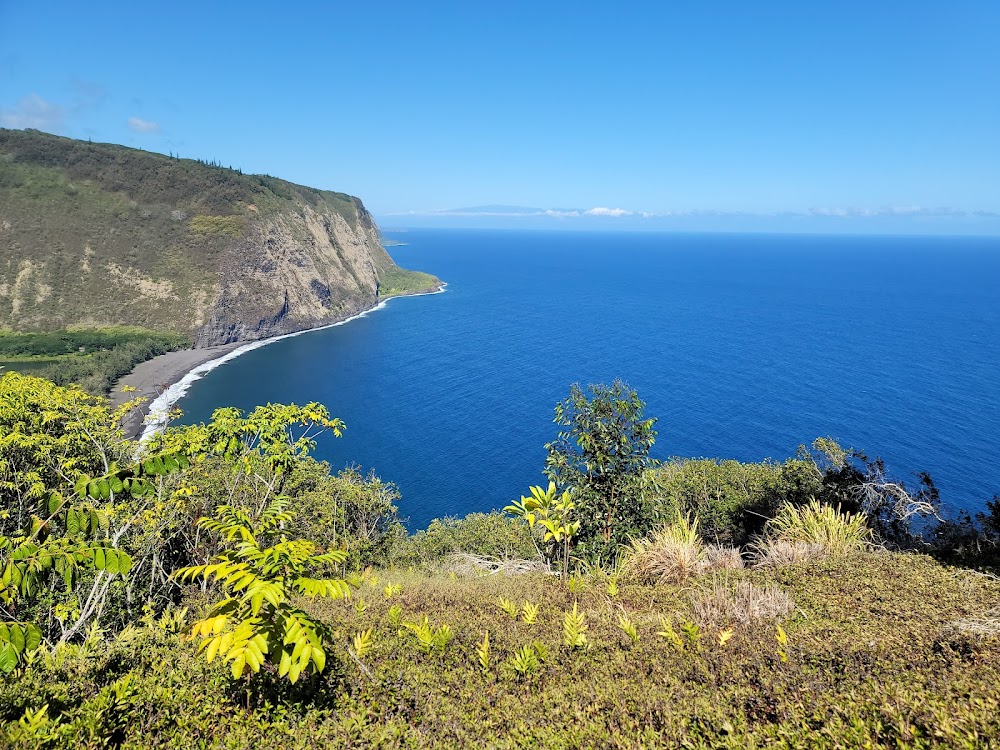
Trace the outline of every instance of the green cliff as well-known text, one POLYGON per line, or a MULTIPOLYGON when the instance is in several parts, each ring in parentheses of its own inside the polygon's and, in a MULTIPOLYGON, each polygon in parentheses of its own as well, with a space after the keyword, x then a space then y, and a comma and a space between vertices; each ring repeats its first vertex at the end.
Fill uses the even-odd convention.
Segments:
POLYGON ((239 170, 113 145, 84 142, 37 132, 0 129, 0 330, 51 331, 73 326, 100 327, 127 325, 184 335, 198 347, 262 338, 328 324, 375 305, 381 296, 436 288, 438 279, 398 268, 383 247, 377 227, 359 199, 345 194, 308 188, 265 175, 243 175, 239 170))

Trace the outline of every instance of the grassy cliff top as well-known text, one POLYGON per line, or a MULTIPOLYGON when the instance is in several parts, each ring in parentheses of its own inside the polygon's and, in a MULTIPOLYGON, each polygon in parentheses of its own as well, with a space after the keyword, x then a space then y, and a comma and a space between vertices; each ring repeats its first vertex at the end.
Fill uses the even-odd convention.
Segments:
POLYGON ((247 175, 238 170, 217 163, 171 156, 113 144, 87 142, 30 130, 0 129, 0 198, 16 191, 43 203, 61 202, 87 186, 122 196, 142 204, 167 205, 192 213, 222 216, 243 214, 252 206, 259 210, 272 209, 289 202, 303 202, 314 208, 328 208, 340 213, 352 226, 358 219, 360 200, 346 194, 307 187, 266 175, 247 175))

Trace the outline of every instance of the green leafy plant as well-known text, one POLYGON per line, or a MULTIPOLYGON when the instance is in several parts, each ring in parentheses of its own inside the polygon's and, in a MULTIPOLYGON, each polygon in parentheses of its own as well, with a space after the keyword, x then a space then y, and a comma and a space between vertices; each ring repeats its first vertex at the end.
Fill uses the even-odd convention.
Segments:
POLYGON ((396 596, 402 592, 403 588, 402 584, 395 584, 387 583, 383 590, 386 599, 391 599, 396 596))
POLYGON ((540 663, 537 651, 533 645, 525 645, 516 651, 512 656, 508 662, 508 666, 519 678, 523 678, 537 671, 540 667, 540 663))
POLYGON ((610 576, 605 585, 605 592, 609 597, 614 598, 618 596, 619 592, 618 580, 616 576, 610 576))
POLYGON ((781 663, 787 662, 788 657, 787 652, 788 638, 786 633, 780 625, 776 625, 775 639, 778 645, 778 653, 781 663))
POLYGON ((488 629, 484 634, 482 641, 477 644, 476 649, 477 660, 481 670, 485 673, 489 670, 491 659, 489 633, 488 629))
POLYGON ((516 603, 504 597, 499 597, 498 603, 502 610, 512 618, 510 619, 517 619, 520 611, 516 603))
POLYGON ((402 607, 397 604, 390 606, 387 615, 388 619, 391 625, 397 629, 401 627, 402 607))
POLYGON ((549 559, 559 558, 561 562, 561 571, 564 578, 568 577, 571 545, 574 536, 580 528, 580 520, 571 520, 575 505, 572 499, 572 494, 568 489, 558 496, 555 483, 550 481, 547 491, 538 486, 530 487, 530 497, 522 496, 520 500, 504 508, 504 511, 524 519, 532 529, 537 525, 543 528, 543 541, 551 544, 555 551, 549 559))
POLYGON ((351 588, 358 589, 364 584, 365 580, 364 576, 361 572, 355 571, 351 571, 343 578, 351 588))
POLYGON ((633 645, 638 644, 640 638, 636 627, 633 621, 625 614, 621 614, 618 619, 617 626, 629 639, 633 645))
POLYGON ((355 656, 360 659, 364 658, 374 647, 374 629, 370 628, 356 633, 352 641, 353 648, 355 656))
POLYGON ((420 622, 404 622, 403 627, 411 631, 415 638, 419 650, 428 655, 434 653, 443 654, 447 646, 455 636, 449 625, 445 624, 435 627, 430 625, 428 617, 424 616, 420 622))
POLYGON ((23 741, 26 746, 41 748, 46 747, 52 731, 59 721, 52 722, 48 716, 49 704, 45 704, 34 711, 29 707, 24 709, 24 714, 17 720, 16 731, 12 736, 23 741))
POLYGON ((655 634, 665 639, 670 646, 675 650, 679 652, 684 651, 684 642, 673 627, 671 618, 661 616, 660 621, 661 629, 655 634))
POLYGON ((656 439, 655 419, 643 418, 645 405, 636 392, 618 379, 611 385, 589 385, 585 392, 578 383, 571 386, 569 397, 556 405, 554 421, 563 428, 555 440, 546 445, 545 473, 550 480, 573 491, 579 526, 574 532, 578 541, 590 557, 611 553, 630 536, 641 536, 647 532, 649 521, 644 504, 638 501, 637 485, 643 471, 656 464, 649 457, 649 452, 656 439))
POLYGON ((543 641, 536 639, 532 643, 540 662, 544 663, 544 662, 548 661, 548 647, 543 641))
POLYGON ((284 538, 280 528, 294 518, 287 508, 287 501, 278 499, 270 503, 255 520, 247 512, 228 506, 220 506, 215 519, 201 518, 198 526, 218 535, 226 548, 208 564, 182 568, 173 574, 178 581, 214 580, 228 595, 213 607, 206 617, 192 625, 191 636, 202 639, 199 648, 210 662, 218 656, 228 662, 234 679, 260 670, 266 662, 276 666, 278 674, 294 683, 303 673, 324 671, 329 635, 327 627, 290 602, 293 596, 340 599, 350 596, 349 585, 341 578, 311 577, 311 571, 345 561, 347 554, 339 549, 320 553, 311 541, 284 538))
POLYGON ((574 603, 573 609, 565 614, 563 626, 563 641, 566 646, 572 649, 585 648, 588 644, 586 632, 588 628, 584 613, 580 612, 576 603, 574 603))
POLYGON ((695 651, 700 651, 701 645, 701 630, 699 625, 690 621, 683 621, 680 626, 681 632, 687 644, 695 651))
POLYGON ((40 645, 42 634, 40 629, 32 623, 0 622, 0 672, 10 673, 14 671, 26 653, 31 653, 40 645))
MULTIPOLYGON (((96 575, 85 599, 72 606, 61 606, 55 611, 64 613, 64 620, 72 613, 72 623, 64 627, 59 641, 64 642, 79 632, 103 607, 113 578, 127 575, 132 566, 132 557, 117 545, 127 526, 112 529, 109 512, 118 497, 141 498, 156 494, 155 483, 157 478, 186 469, 190 462, 183 455, 167 453, 148 457, 141 463, 122 469, 114 468, 96 479, 80 473, 69 499, 58 491, 35 486, 38 513, 30 518, 30 527, 8 536, 0 534, 0 606, 13 611, 36 600, 53 577, 60 579, 67 593, 76 588, 81 570, 94 571, 96 575)), ((36 622, 0 621, 0 672, 13 672, 26 654, 39 647, 43 632, 36 622)))
POLYGON ((526 600, 522 605, 520 615, 523 622, 529 625, 533 625, 537 620, 539 609, 539 604, 534 604, 526 600))

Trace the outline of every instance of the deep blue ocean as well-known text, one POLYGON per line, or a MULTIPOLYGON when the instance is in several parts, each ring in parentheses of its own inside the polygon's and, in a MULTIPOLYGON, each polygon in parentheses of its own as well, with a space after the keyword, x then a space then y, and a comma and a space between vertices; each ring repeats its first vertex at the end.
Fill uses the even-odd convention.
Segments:
POLYGON ((568 394, 570 384, 626 380, 647 403, 646 414, 659 417, 655 455, 782 460, 819 435, 885 458, 890 471, 905 480, 921 469, 932 473, 947 507, 979 510, 1000 486, 1000 238, 963 238, 414 230, 386 236, 409 243, 389 250, 401 266, 434 273, 449 284, 444 294, 390 300, 385 308, 342 326, 288 338, 254 350, 212 371, 179 402, 187 422, 206 420, 217 406, 248 408, 268 402, 323 402, 348 425, 343 438, 323 437, 316 454, 337 468, 355 464, 399 485, 402 511, 411 529, 424 527, 432 518, 500 508, 541 481, 545 442, 554 438, 553 406, 568 394))

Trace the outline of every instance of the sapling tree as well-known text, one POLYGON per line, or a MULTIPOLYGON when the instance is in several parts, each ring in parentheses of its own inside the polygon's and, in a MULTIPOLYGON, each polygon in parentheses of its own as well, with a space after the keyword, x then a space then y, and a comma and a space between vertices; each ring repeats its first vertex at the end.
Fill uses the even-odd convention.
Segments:
POLYGON ((543 529, 543 542, 549 545, 548 550, 549 561, 558 560, 563 578, 568 578, 570 555, 573 540, 580 526, 580 522, 573 519, 573 512, 576 507, 572 499, 572 494, 569 490, 557 495, 556 484, 551 481, 546 491, 536 485, 530 488, 530 496, 524 496, 519 500, 504 508, 505 511, 525 520, 532 529, 537 525, 543 529))
POLYGON ((309 540, 288 538, 282 529, 294 519, 286 498, 277 498, 269 503, 257 517, 231 506, 220 506, 214 518, 201 518, 198 525, 219 537, 223 548, 208 564, 185 567, 175 572, 174 577, 182 583, 200 579, 217 583, 225 594, 203 618, 192 625, 190 636, 201 639, 200 648, 209 663, 218 657, 228 662, 234 679, 260 671, 265 664, 271 664, 279 675, 295 683, 303 673, 321 673, 325 668, 330 633, 327 627, 293 603, 293 597, 342 599, 350 595, 348 583, 339 577, 316 575, 321 571, 345 560, 347 555, 343 550, 321 551, 309 540))
POLYGON ((631 536, 641 536, 647 532, 649 524, 636 484, 643 471, 656 463, 648 456, 656 438, 655 418, 645 418, 643 413, 645 405, 636 392, 619 379, 611 385, 590 385, 585 392, 577 383, 571 386, 569 397, 556 405, 554 421, 563 427, 555 440, 547 444, 545 475, 560 487, 572 490, 579 527, 576 543, 591 556, 612 551, 631 536))
POLYGON ((159 499, 164 477, 189 466, 185 455, 169 451, 149 452, 137 463, 118 423, 138 403, 134 400, 113 411, 104 400, 89 395, 76 387, 62 388, 46 380, 12 373, 0 378, 0 659, 0 672, 16 669, 25 655, 43 643, 65 643, 103 618, 115 584, 130 572, 133 562, 129 547, 141 512, 159 499))

